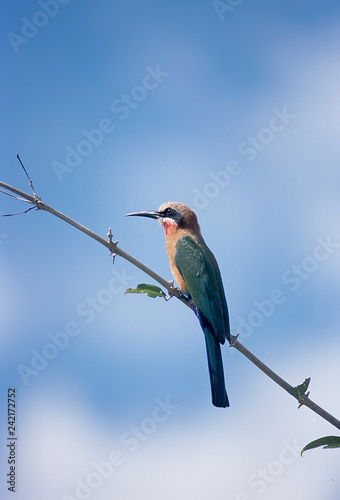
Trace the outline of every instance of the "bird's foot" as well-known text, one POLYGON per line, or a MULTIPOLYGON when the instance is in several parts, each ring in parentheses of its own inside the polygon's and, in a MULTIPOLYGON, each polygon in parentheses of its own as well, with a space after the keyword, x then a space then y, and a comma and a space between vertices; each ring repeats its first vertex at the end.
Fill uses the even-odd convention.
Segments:
POLYGON ((180 297, 183 295, 179 288, 174 286, 174 280, 170 281, 168 281, 169 284, 171 288, 172 289, 168 290, 168 294, 165 298, 165 300, 169 300, 174 296, 180 297))

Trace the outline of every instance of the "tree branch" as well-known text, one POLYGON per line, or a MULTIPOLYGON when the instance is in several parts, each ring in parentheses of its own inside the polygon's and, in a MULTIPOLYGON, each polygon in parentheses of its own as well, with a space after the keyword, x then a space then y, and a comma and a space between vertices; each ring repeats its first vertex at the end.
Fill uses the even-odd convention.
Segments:
MULTIPOLYGON (((334 417, 311 400, 309 399, 308 394, 310 393, 305 394, 299 390, 299 386, 296 388, 289 384, 274 372, 260 360, 238 341, 237 336, 231 336, 231 346, 235 347, 240 352, 276 383, 280 386, 299 402, 299 407, 305 405, 340 430, 340 421, 334 417)), ((309 380, 308 379, 307 385, 308 387, 309 380)))
MULTIPOLYGON (((89 229, 44 203, 41 199, 34 194, 34 197, 1 181, 0 186, 20 196, 37 207, 37 209, 46 211, 61 219, 100 243, 110 250, 111 254, 118 255, 140 269, 165 288, 169 292, 170 296, 174 296, 180 300, 187 306, 192 309, 192 302, 182 295, 178 289, 152 270, 117 246, 117 242, 112 242, 111 228, 108 235, 110 239, 106 240, 89 229)), ((246 357, 276 383, 280 386, 299 402, 299 407, 305 405, 340 430, 340 421, 338 420, 308 398, 309 393, 305 394, 305 390, 299 390, 304 387, 304 384, 295 388, 289 384, 275 373, 240 343, 237 336, 231 335, 231 345, 246 357)), ((305 388, 307 388, 309 380, 305 388)))
POLYGON ((191 307, 190 302, 186 297, 182 295, 178 289, 159 275, 129 254, 117 246, 117 242, 112 242, 110 238, 106 240, 89 229, 60 212, 44 203, 39 197, 30 195, 1 181, 0 182, 0 186, 20 196, 37 207, 37 209, 46 211, 61 219, 100 243, 110 250, 111 254, 118 255, 140 269, 164 287, 168 291, 171 296, 175 296, 189 307, 191 307))

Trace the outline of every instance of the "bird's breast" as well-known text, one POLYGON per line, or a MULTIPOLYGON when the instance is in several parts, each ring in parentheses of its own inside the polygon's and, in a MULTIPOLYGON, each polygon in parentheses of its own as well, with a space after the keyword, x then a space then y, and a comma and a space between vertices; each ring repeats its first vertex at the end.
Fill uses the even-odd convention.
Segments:
MULTIPOLYGON (((172 231, 173 227, 169 226, 167 231, 165 228, 166 235, 166 248, 169 260, 171 272, 172 272, 173 276, 177 282, 182 293, 188 294, 188 289, 183 277, 177 268, 175 262, 175 256, 177 251, 176 249, 176 245, 181 235, 176 233, 180 233, 180 231, 172 231)), ((165 227, 165 223, 164 226, 165 227)))

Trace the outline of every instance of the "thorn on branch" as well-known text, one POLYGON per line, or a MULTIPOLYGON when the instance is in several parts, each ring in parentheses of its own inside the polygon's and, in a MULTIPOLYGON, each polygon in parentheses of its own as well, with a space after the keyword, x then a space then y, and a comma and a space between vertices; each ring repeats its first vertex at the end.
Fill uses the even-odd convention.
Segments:
POLYGON ((109 232, 107 234, 108 240, 111 245, 113 243, 112 238, 113 240, 112 228, 109 228, 109 232))
MULTIPOLYGON (((109 232, 107 233, 108 241, 110 245, 117 245, 119 241, 120 240, 117 240, 113 242, 113 239, 112 228, 109 228, 109 232)), ((111 254, 113 259, 113 263, 114 265, 115 258, 117 255, 112 249, 110 252, 110 256, 111 254)))
POLYGON ((230 346, 234 346, 235 344, 235 342, 238 338, 240 334, 236 334, 234 337, 234 335, 230 335, 231 340, 230 345, 230 346))
POLYGON ((302 394, 299 392, 298 391, 299 401, 298 409, 299 409, 306 404, 305 399, 309 399, 310 390, 306 394, 302 394))
POLYGON ((236 343, 238 340, 238 338, 240 334, 236 334, 235 336, 231 334, 230 336, 230 340, 229 343, 228 348, 231 347, 235 347, 236 343))
POLYGON ((310 391, 306 392, 308 388, 311 379, 310 378, 306 378, 304 382, 301 384, 295 387, 289 389, 288 392, 299 402, 298 409, 302 407, 305 403, 305 398, 309 398, 310 391))

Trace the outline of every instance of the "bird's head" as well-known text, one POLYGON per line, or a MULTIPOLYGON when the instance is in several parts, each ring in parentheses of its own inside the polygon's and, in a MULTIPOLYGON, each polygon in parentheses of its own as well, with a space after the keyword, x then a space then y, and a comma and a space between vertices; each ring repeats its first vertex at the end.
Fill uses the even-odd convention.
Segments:
POLYGON ((164 226, 166 234, 170 231, 176 230, 180 228, 189 230, 194 232, 200 234, 199 226, 196 215, 189 207, 181 203, 175 202, 168 202, 162 204, 157 211, 144 211, 127 214, 127 216, 142 216, 157 219, 160 224, 164 226))

